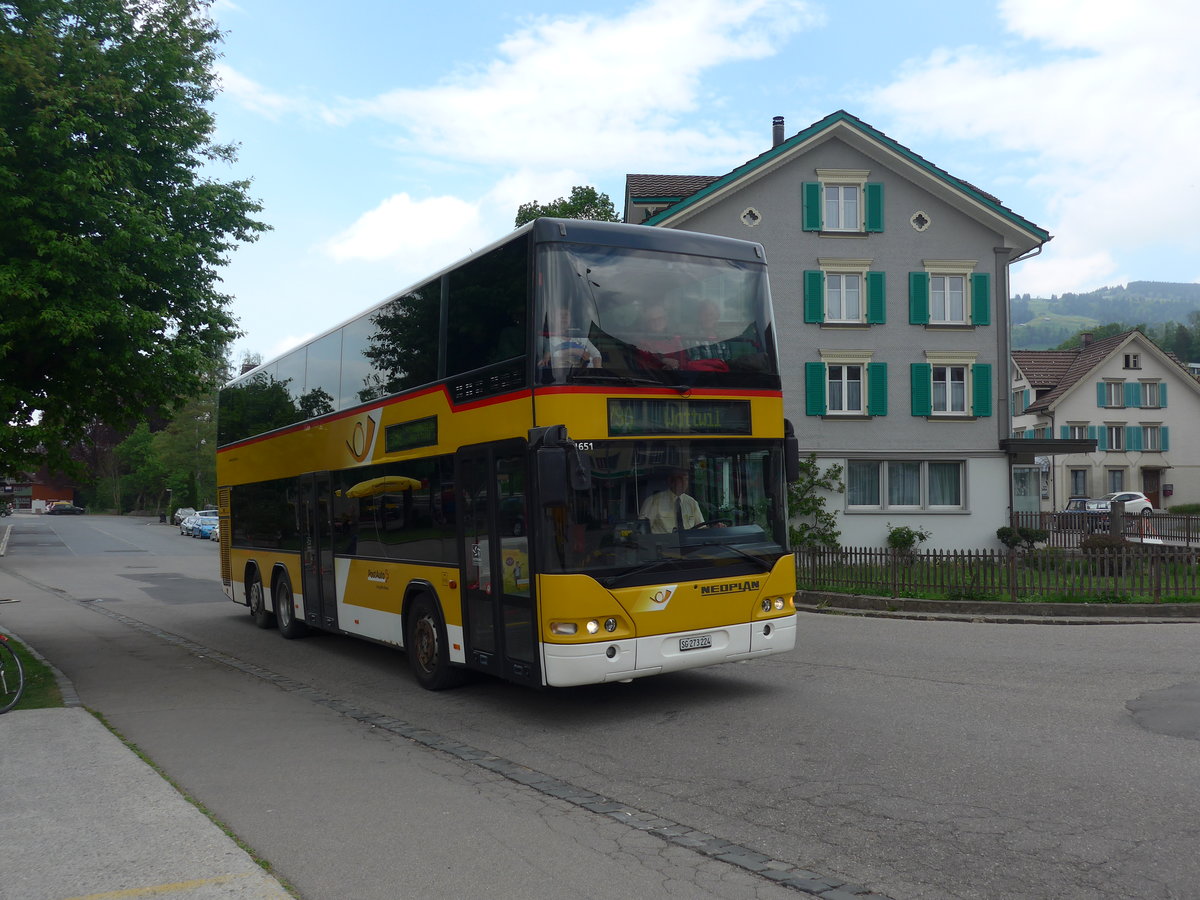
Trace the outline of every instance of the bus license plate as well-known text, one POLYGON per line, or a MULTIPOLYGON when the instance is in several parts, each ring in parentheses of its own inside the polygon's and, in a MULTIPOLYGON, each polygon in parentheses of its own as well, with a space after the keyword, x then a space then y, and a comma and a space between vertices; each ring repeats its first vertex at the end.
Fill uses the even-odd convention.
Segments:
POLYGON ((682 651, 712 647, 712 635, 700 635, 680 638, 679 649, 682 651))

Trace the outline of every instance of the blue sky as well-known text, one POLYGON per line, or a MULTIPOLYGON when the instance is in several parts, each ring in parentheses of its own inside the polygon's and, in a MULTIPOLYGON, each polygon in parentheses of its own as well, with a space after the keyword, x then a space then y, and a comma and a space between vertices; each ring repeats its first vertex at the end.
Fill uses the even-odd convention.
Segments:
POLYGON ((239 143, 239 161, 216 176, 248 178, 273 231, 237 251, 221 276, 245 335, 234 348, 271 358, 510 231, 518 204, 564 197, 575 184, 595 185, 621 209, 626 173, 722 174, 770 147, 772 116, 783 115, 788 136, 837 109, 845 109, 951 173, 984 189, 1055 236, 1042 255, 1013 268, 1013 292, 1051 295, 1137 280, 1199 281, 1200 135, 1200 6, 1188 0, 958 0, 641 0, 454 2, 433 6, 402 0, 351 0, 335 7, 310 0, 216 0, 211 12, 226 35, 219 66, 224 91, 215 103, 219 140, 239 143))

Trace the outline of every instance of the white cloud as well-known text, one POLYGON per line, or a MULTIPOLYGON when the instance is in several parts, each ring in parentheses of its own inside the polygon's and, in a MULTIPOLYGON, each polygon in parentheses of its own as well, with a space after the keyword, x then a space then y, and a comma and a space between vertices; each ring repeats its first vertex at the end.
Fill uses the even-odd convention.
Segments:
POLYGON ((816 25, 821 19, 803 0, 649 0, 614 20, 587 15, 536 18, 501 43, 496 58, 483 67, 463 71, 433 87, 394 90, 368 100, 345 102, 339 111, 344 120, 376 116, 403 128, 407 145, 430 153, 479 164, 508 166, 557 165, 564 158, 587 170, 622 168, 635 158, 642 167, 708 165, 710 161, 744 158, 757 150, 713 125, 680 129, 678 115, 703 108, 702 77, 708 69, 727 63, 770 56, 795 32, 816 25))
POLYGON ((494 239, 482 226, 478 207, 456 197, 444 196, 415 200, 404 192, 387 198, 375 208, 364 214, 347 229, 327 242, 323 249, 337 261, 392 262, 402 271, 430 273, 494 239))
POLYGON ((1024 187, 1044 198, 1047 220, 1037 222, 1057 236, 1039 261, 1022 264, 1013 274, 1024 284, 1060 279, 1054 291, 1087 289, 1123 278, 1112 255, 1097 248, 1197 250, 1190 212, 1200 204, 1200 180, 1185 176, 1200 140, 1200 55, 1195 52, 1194 36, 1200 26, 1200 7, 1180 0, 1154 0, 1138 4, 1090 0, 1003 0, 999 10, 1005 26, 1019 40, 1004 54, 968 47, 938 50, 923 59, 911 61, 896 81, 871 95, 870 102, 892 119, 899 133, 988 142, 999 151, 1026 157, 1020 162, 1031 174, 1024 187))
POLYGON ((220 80, 221 90, 247 109, 260 114, 273 121, 277 121, 285 114, 306 110, 307 106, 303 101, 270 91, 260 84, 225 64, 218 64, 213 68, 220 80))

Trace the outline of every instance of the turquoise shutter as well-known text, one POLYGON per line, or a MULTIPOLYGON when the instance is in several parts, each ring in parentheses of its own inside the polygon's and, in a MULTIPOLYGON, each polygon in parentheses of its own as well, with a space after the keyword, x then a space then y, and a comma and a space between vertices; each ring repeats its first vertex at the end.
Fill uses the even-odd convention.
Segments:
POLYGON ((804 322, 809 323, 822 323, 824 319, 824 273, 819 270, 806 270, 803 274, 803 294, 804 322))
POLYGON ((873 416, 882 416, 887 415, 888 398, 887 363, 873 362, 866 365, 868 386, 867 397, 867 414, 873 416))
POLYGON ((990 273, 976 273, 971 276, 972 309, 971 307, 972 324, 979 326, 991 325, 991 298, 990 273))
POLYGON ((932 412, 932 365, 928 363, 914 363, 910 365, 910 385, 912 416, 930 416, 932 412))
POLYGON ((1164 382, 1160 382, 1158 390, 1159 396, 1159 408, 1167 408, 1167 384, 1164 382))
POLYGON ((972 366, 973 386, 973 415, 980 417, 987 417, 992 415, 993 400, 992 395, 992 364, 976 364, 972 366))
POLYGON ((1022 413, 1026 409, 1027 409, 1029 405, 1031 392, 1028 388, 1023 391, 1022 413))
POLYGON ((929 277, 927 272, 909 272, 909 300, 910 324, 927 324, 929 317, 929 305, 928 301, 929 287, 929 277))
POLYGON ((1170 449, 1169 444, 1169 426, 1161 426, 1160 431, 1160 443, 1162 451, 1167 451, 1170 449))
POLYGON ((867 310, 867 316, 866 320, 868 324, 884 324, 886 320, 886 272, 867 271, 866 276, 867 310))
POLYGON ((1125 382, 1123 386, 1124 396, 1124 407, 1135 408, 1140 407, 1140 401, 1141 387, 1140 383, 1132 382, 1125 382))
POLYGON ((1060 427, 1060 437, 1065 440, 1070 438, 1070 430, 1069 426, 1064 425, 1060 427))
POLYGON ((1097 434, 1097 450, 1103 451, 1107 451, 1107 426, 1098 426, 1096 430, 1097 434))
POLYGON ((1098 428, 1095 426, 1088 426, 1088 438, 1097 442, 1097 450, 1102 449, 1101 444, 1101 438, 1098 432, 1098 428))
POLYGON ((804 182, 802 186, 802 231, 820 231, 822 224, 822 185, 818 182, 804 182))
POLYGON ((1128 426, 1124 428, 1126 445, 1125 449, 1133 451, 1141 451, 1144 447, 1144 431, 1142 427, 1138 426, 1128 426))
POLYGON ((1104 382, 1097 382, 1097 406, 1100 408, 1106 408, 1106 391, 1104 382))
POLYGON ((873 183, 867 182, 864 187, 865 201, 865 231, 869 233, 878 233, 884 231, 884 185, 880 183, 873 183))
POLYGON ((805 381, 806 415, 815 416, 823 416, 827 413, 826 400, 826 367, 824 363, 818 362, 805 362, 805 381))

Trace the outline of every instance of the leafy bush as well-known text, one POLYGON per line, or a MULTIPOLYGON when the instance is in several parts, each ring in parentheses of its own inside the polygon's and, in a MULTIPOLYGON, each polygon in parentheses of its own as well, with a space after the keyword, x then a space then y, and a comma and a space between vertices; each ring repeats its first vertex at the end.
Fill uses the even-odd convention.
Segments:
POLYGON ((1003 526, 997 530, 996 534, 998 539, 1006 546, 1012 549, 1022 546, 1032 550, 1037 543, 1045 542, 1049 536, 1046 530, 1027 527, 1014 528, 1010 526, 1003 526))
POLYGON ((1177 515, 1200 515, 1200 503, 1191 503, 1187 504, 1179 504, 1171 505, 1168 509, 1169 513, 1177 515))
POLYGON ((1107 533, 1095 533, 1087 536, 1080 543, 1081 550, 1088 551, 1119 550, 1130 545, 1122 536, 1107 533))
POLYGON ((894 526, 888 522, 888 529, 887 546, 892 549, 904 553, 912 553, 918 545, 931 537, 932 533, 922 528, 915 528, 908 526, 894 526))

